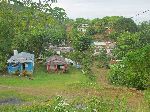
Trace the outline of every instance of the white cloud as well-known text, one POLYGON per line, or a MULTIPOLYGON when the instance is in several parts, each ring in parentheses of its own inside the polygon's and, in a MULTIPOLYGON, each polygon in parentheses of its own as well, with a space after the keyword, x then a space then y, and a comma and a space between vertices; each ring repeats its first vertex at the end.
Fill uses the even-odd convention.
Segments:
MULTIPOLYGON (((136 15, 137 14, 142 12, 143 11, 150 9, 149 4, 150 4, 150 0, 58 0, 58 3, 52 5, 54 6, 52 7, 57 6, 64 8, 66 11, 66 12, 70 18, 76 18, 80 17, 89 18, 101 18, 105 16, 120 16, 131 17, 136 15)), ((147 15, 140 17, 140 19, 149 19, 150 17, 150 13, 147 15)))

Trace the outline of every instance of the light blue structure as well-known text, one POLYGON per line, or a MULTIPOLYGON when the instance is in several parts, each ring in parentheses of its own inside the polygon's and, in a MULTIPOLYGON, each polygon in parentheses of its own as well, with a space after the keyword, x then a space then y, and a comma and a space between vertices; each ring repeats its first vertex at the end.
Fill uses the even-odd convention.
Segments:
POLYGON ((32 74, 34 69, 34 54, 26 53, 27 52, 22 52, 13 56, 7 61, 8 65, 8 72, 9 74, 13 74, 17 73, 22 74, 23 72, 24 71, 25 71, 30 74, 32 74))

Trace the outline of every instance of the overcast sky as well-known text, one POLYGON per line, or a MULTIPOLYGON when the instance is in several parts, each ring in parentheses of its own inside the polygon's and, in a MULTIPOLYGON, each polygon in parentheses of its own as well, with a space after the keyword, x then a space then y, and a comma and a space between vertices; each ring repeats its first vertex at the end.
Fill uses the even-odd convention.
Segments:
POLYGON ((52 5, 54 6, 58 6, 64 8, 68 16, 73 19, 81 17, 86 18, 101 18, 107 16, 120 16, 131 17, 136 15, 137 14, 141 14, 141 16, 135 17, 134 16, 134 20, 140 21, 141 20, 150 20, 150 12, 148 13, 143 14, 142 12, 150 9, 150 0, 56 0, 59 2, 55 4, 52 5))

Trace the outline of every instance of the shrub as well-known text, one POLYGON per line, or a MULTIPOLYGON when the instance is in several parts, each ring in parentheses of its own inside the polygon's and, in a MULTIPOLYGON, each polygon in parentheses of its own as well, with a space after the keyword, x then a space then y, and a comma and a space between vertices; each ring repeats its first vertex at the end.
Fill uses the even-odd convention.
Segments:
POLYGON ((114 84, 120 85, 124 85, 128 87, 133 87, 139 89, 145 89, 149 86, 150 78, 150 67, 149 69, 150 63, 150 50, 149 52, 150 46, 146 46, 146 47, 139 49, 134 52, 129 52, 123 60, 123 61, 117 64, 112 66, 110 71, 109 80, 114 84))
POLYGON ((99 56, 98 54, 97 59, 99 62, 99 67, 104 67, 108 68, 110 60, 110 57, 107 53, 106 49, 104 48, 103 47, 100 51, 99 56))

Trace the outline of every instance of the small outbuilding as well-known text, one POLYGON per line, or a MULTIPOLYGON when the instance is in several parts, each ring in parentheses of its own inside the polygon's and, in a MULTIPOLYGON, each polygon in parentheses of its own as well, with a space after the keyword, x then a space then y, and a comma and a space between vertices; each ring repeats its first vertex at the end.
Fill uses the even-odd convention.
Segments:
POLYGON ((7 59, 8 67, 8 73, 11 74, 17 74, 15 73, 22 75, 27 75, 27 74, 29 75, 33 74, 34 66, 34 54, 27 53, 25 52, 20 52, 22 53, 14 54, 14 56, 12 56, 8 61, 7 59))
POLYGON ((65 58, 62 57, 57 55, 56 55, 49 57, 46 61, 47 70, 49 73, 52 69, 52 71, 56 71, 57 73, 58 70, 62 70, 62 72, 65 72, 66 71, 68 66, 66 61, 65 58))

